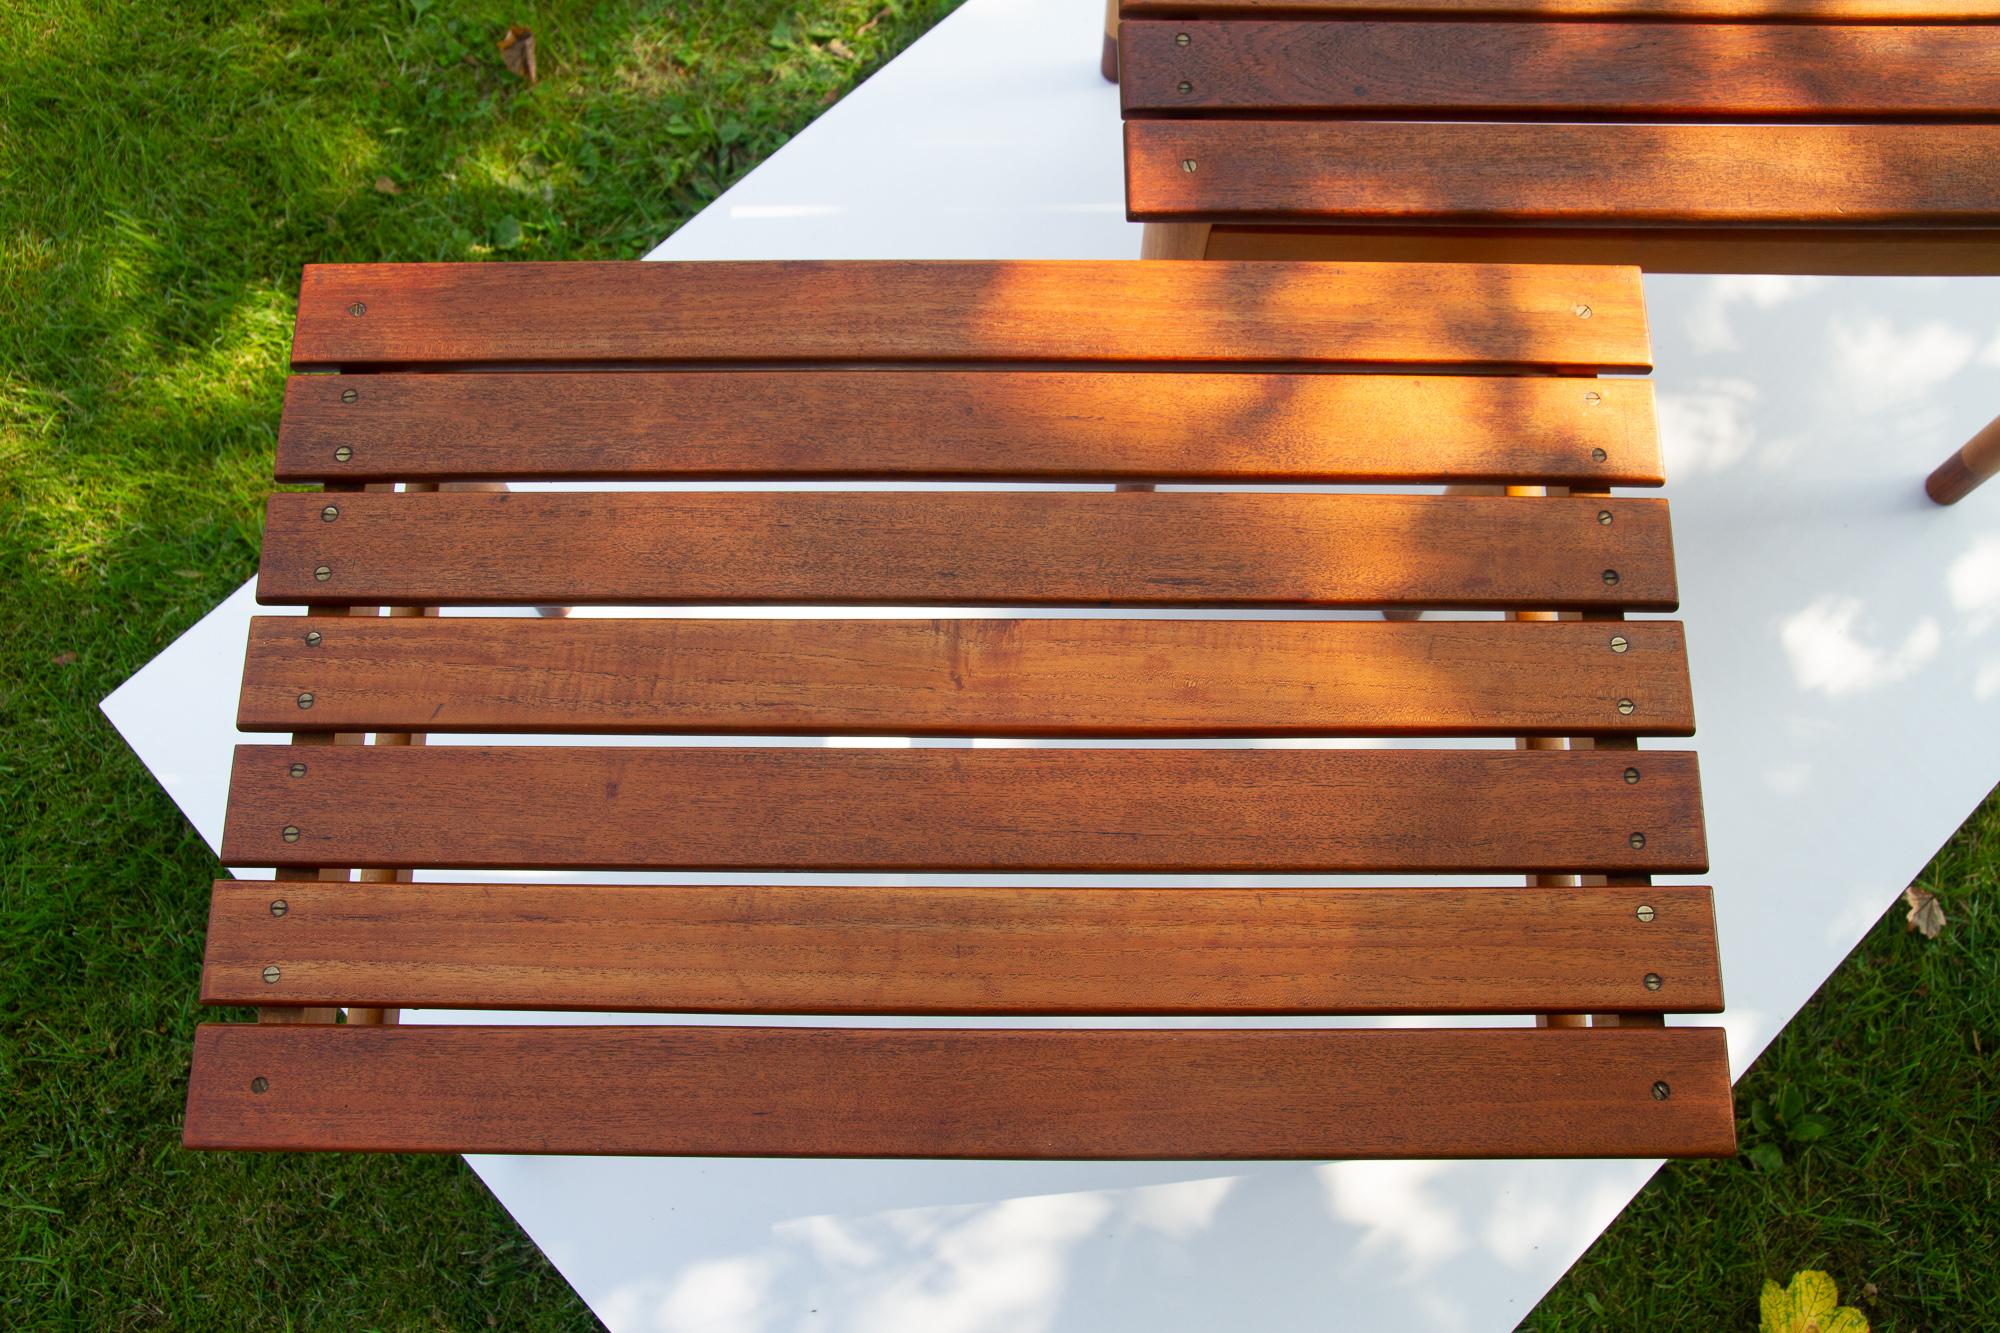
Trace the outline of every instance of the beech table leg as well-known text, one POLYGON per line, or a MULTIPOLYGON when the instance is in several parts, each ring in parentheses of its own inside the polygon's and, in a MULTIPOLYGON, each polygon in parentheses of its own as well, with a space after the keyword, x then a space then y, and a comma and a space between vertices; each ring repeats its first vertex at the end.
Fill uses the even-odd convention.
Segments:
POLYGON ((2000 470, 2000 418, 1996 418, 1931 473, 1925 484, 1926 492, 1933 501, 1941 505, 1956 503, 2000 470))

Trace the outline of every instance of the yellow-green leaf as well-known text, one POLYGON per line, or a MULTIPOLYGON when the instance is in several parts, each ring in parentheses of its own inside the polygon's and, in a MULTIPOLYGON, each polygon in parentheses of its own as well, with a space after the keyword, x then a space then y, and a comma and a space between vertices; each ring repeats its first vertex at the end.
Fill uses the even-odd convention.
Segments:
POLYGON ((1870 1333, 1867 1321, 1857 1308, 1838 1306, 1837 1286, 1828 1274, 1813 1269, 1796 1273, 1788 1287, 1782 1288, 1767 1279, 1760 1294, 1760 1333, 1870 1333))

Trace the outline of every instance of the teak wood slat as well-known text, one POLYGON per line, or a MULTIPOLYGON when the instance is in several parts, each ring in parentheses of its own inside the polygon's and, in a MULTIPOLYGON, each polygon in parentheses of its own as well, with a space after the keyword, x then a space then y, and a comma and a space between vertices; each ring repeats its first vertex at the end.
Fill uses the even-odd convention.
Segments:
POLYGON ((815 492, 555 493, 324 496, 289 493, 269 497, 258 592, 260 602, 399 604, 876 603, 920 605, 1146 605, 1508 607, 1675 609, 1677 596, 1666 506, 1659 500, 1278 493, 815 492))
POLYGON ((826 478, 1353 482, 1536 480, 1559 484, 1657 486, 1663 479, 1648 381, 1389 374, 1113 373, 882 370, 577 373, 302 375, 289 379, 277 451, 277 478, 285 483, 335 480, 826 478))
POLYGON ((1031 1014, 1529 1013, 1554 1009, 1719 1012, 1722 997, 1709 889, 1674 887, 1579 889, 1561 895, 1510 887, 1298 889, 675 886, 546 886, 515 884, 270 885, 222 882, 215 884, 201 997, 208 1004, 356 1002, 412 1007, 752 1013, 1031 1014))
POLYGON ((565 364, 963 363, 1324 364, 1556 366, 1598 370, 1648 370, 1650 353, 1637 273, 1621 269, 1395 265, 1260 265, 1134 266, 1127 262, 1023 262, 317 265, 306 268, 293 347, 295 368, 565 364))
POLYGON ((1169 1159, 1715 1155, 1733 1149, 1733 1110, 1721 1029, 1542 1031, 1530 1029, 1367 1031, 1129 1031, 545 1027, 367 1028, 204 1025, 198 1029, 184 1141, 201 1148, 542 1153, 1169 1159))
POLYGON ((228 864, 422 867, 765 870, 1201 872, 1506 872, 1552 870, 1699 873, 1707 868, 1695 760, 1691 753, 1400 749, 909 749, 796 747, 462 746, 393 749, 238 746, 221 855, 228 864))
POLYGON ((1938 25, 1564 23, 1392 21, 1329 22, 1290 18, 1270 20, 1156 20, 1123 22, 1123 107, 1127 114, 1195 115, 1217 113, 1405 115, 1442 120, 1459 116, 1714 117, 1739 118, 1966 117, 2000 115, 2000 46, 1991 30, 1938 25))
POLYGON ((2000 226, 2000 124, 1541 124, 1209 119, 1127 121, 1127 211, 1140 220, 1242 221, 1329 220, 1382 223, 1530 222, 1547 225, 1668 225, 2000 226))
POLYGON ((1682 629, 1675 622, 1583 623, 998 619, 848 620, 387 619, 314 626, 312 643, 296 617, 253 619, 237 724, 249 731, 646 732, 1037 736, 1692 734, 1693 718, 1682 629))
POLYGON ((1237 18, 1288 16, 1345 19, 1407 16, 1443 20, 1498 18, 1534 20, 1600 20, 1771 23, 1801 22, 1876 23, 2000 23, 2000 0, 1123 0, 1121 11, 1126 18, 1210 15, 1237 18))

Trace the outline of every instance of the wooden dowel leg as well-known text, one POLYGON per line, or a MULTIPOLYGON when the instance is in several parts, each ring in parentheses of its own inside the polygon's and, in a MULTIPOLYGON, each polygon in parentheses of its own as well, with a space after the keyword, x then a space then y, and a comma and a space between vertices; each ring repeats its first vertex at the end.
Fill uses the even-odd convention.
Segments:
POLYGON ((1143 225, 1141 258, 1152 260, 1198 260, 1206 257, 1212 225, 1204 223, 1164 223, 1150 222, 1143 225))
POLYGON ((1939 505, 1953 505, 2000 470, 2000 418, 1996 418, 1931 473, 1925 484, 1926 493, 1939 505))
POLYGON ((1104 36, 1101 55, 1100 70, 1105 79, 1115 84, 1119 81, 1119 64, 1118 37, 1120 0, 1106 0, 1104 26, 1104 36))

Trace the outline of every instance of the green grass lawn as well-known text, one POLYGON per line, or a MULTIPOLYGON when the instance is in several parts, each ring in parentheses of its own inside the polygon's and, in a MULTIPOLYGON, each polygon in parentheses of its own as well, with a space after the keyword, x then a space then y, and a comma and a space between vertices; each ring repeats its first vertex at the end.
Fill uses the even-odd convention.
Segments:
MULTIPOLYGON (((0 0, 0 1089, 1 1327, 587 1328, 583 1306, 457 1159, 194 1156, 176 1146, 212 857, 99 715, 95 702, 253 572, 299 267, 307 261, 637 257, 950 8, 953 0, 561 5, 76 3, 0 0), (532 89, 504 70, 494 41, 510 22, 534 28, 541 79, 532 89)), ((1990 802, 1925 875, 1952 919, 1937 942, 1906 935, 1892 912, 1773 1048, 1738 1093, 1745 1143, 1777 1146, 1783 1165, 1736 1160, 1667 1169, 1528 1322, 1534 1329, 1753 1328, 1760 1280, 1822 1266, 1883 1330, 1999 1328, 1995 1059, 2000 1033, 1994 894, 2000 867, 2000 807, 1990 802), (1804 1113, 1824 1115, 1824 1136, 1798 1142, 1804 1113)))

